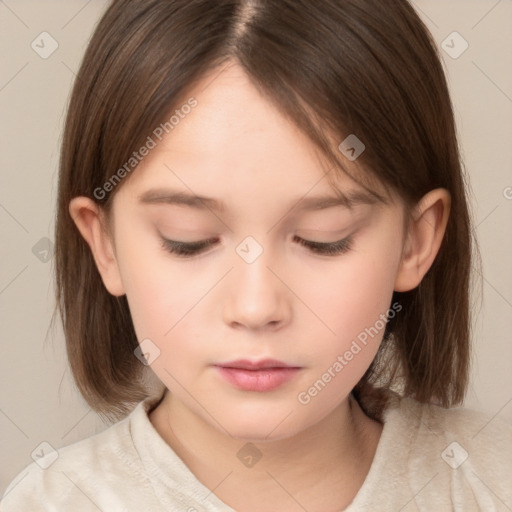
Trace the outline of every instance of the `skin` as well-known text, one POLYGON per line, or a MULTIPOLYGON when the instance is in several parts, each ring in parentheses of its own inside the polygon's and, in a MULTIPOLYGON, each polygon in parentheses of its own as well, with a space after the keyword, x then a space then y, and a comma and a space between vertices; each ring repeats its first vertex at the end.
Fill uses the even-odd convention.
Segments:
MULTIPOLYGON (((108 220, 92 199, 80 197, 71 200, 70 213, 91 249, 106 288, 114 295, 126 294, 139 342, 148 337, 161 352, 150 367, 170 391, 150 416, 153 426, 202 482, 231 507, 241 511, 298 510, 330 511, 343 509, 352 501, 369 471, 383 426, 367 416, 349 395, 374 358, 383 334, 383 329, 306 405, 296 398, 318 380, 365 328, 371 327, 389 309, 393 292, 415 289, 432 264, 440 246, 449 214, 450 198, 446 189, 431 190, 416 206, 408 232, 404 232, 404 206, 396 196, 390 205, 362 204, 349 208, 338 206, 309 212, 293 206, 304 196, 334 195, 324 175, 329 168, 312 142, 259 93, 242 70, 234 63, 211 80, 209 75, 186 95, 196 97, 199 105, 149 154, 115 192, 112 213, 108 220), (272 392, 239 391, 220 377, 214 364, 239 359, 257 360, 269 357, 302 368, 293 379, 272 392), (222 212, 173 204, 140 202, 140 196, 149 190, 166 188, 212 197, 226 204, 222 212), (161 237, 189 242, 215 238, 220 242, 192 258, 181 258, 162 248, 161 237), (334 256, 320 255, 294 241, 295 235, 307 240, 333 242, 352 235, 351 250, 334 256), (264 251, 254 262, 246 263, 235 250, 247 236, 253 237, 264 251), (235 454, 249 441, 263 454, 259 462, 251 468, 245 467, 235 454)), ((363 189, 341 172, 336 186, 344 192, 363 189)))

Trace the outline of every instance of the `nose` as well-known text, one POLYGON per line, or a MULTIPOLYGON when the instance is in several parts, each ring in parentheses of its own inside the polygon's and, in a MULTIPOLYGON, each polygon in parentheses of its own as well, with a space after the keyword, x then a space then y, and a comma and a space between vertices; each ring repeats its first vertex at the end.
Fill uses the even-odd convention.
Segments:
POLYGON ((277 330, 287 324, 290 320, 292 312, 291 298, 292 294, 285 284, 286 280, 279 276, 279 267, 268 251, 264 251, 255 261, 249 263, 241 259, 235 263, 235 267, 229 275, 225 285, 225 299, 223 307, 224 322, 231 327, 238 328, 244 327, 253 330, 277 330))

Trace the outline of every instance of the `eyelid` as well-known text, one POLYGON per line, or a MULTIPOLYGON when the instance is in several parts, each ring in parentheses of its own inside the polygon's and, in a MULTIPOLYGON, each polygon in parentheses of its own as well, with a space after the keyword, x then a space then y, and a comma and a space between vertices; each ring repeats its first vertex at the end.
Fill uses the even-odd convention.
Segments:
POLYGON ((214 244, 219 238, 212 238, 198 241, 190 242, 185 242, 167 239, 161 236, 162 246, 169 251, 178 255, 185 256, 190 255, 190 256, 205 252, 201 249, 205 249, 214 244))
POLYGON ((294 241, 296 241, 300 244, 310 249, 315 254, 327 256, 340 255, 351 250, 353 239, 353 235, 350 235, 342 239, 332 242, 321 242, 306 240, 298 236, 294 236, 294 241))

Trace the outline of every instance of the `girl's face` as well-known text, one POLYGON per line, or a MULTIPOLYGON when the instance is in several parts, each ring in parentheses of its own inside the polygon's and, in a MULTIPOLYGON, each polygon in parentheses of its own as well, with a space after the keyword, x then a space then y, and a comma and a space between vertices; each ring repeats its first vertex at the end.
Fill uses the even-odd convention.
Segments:
POLYGON ((400 202, 390 206, 364 201, 365 190, 343 174, 337 184, 344 194, 360 197, 351 207, 329 201, 336 196, 325 176, 329 169, 311 142, 258 92, 236 64, 215 77, 206 78, 188 95, 197 101, 196 107, 183 109, 179 122, 153 149, 115 195, 112 214, 113 236, 119 279, 128 300, 137 336, 155 372, 182 406, 214 427, 241 439, 266 440, 289 437, 321 421, 344 400, 372 362, 381 342, 403 249, 403 211, 400 202), (248 369, 251 363, 260 364, 260 370, 248 369), (190 252, 184 255, 172 252, 173 248, 190 252))

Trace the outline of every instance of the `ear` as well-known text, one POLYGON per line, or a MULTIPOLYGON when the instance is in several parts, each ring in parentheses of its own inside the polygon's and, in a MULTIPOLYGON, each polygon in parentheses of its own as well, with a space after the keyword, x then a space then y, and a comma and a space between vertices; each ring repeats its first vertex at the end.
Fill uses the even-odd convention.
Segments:
POLYGON ((441 245, 445 232, 449 216, 451 201, 449 192, 445 189, 439 188, 429 192, 417 203, 407 232, 403 250, 401 263, 396 277, 394 290, 401 292, 408 291, 417 287, 433 263, 441 245))
POLYGON ((99 206, 91 199, 86 197, 76 197, 70 201, 69 212, 78 229, 90 248, 97 267, 105 286, 110 293, 115 296, 120 296, 125 294, 115 254, 113 242, 111 235, 107 231, 106 224, 103 212, 99 206))

